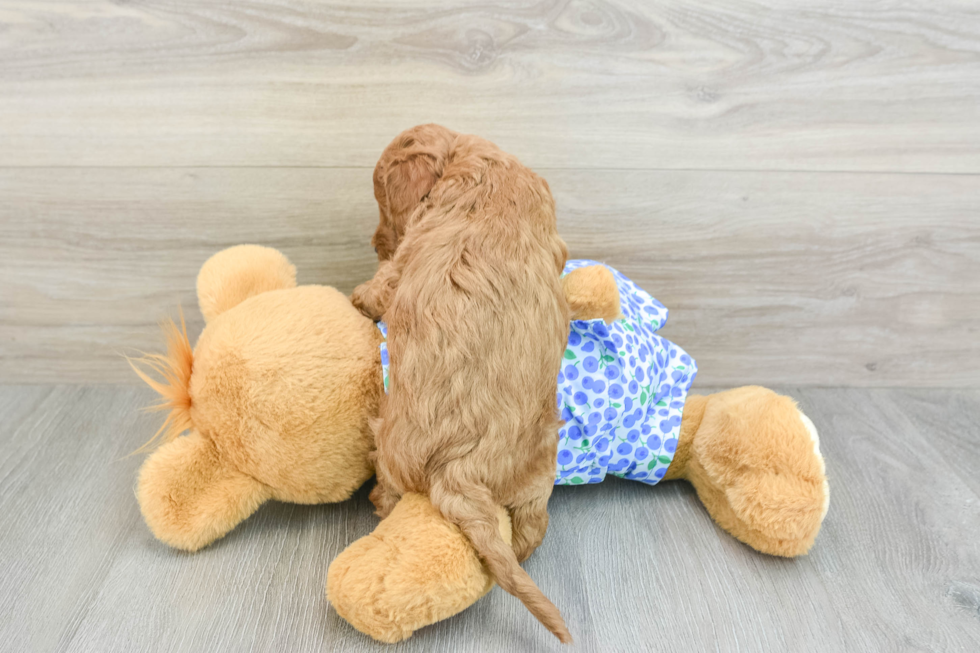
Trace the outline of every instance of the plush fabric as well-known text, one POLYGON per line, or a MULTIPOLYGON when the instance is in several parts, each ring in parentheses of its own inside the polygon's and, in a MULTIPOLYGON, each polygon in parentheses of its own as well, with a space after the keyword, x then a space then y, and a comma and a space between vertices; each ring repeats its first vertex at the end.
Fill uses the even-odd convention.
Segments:
POLYGON ((355 310, 346 297, 334 289, 321 286, 293 287, 294 269, 279 252, 255 246, 242 246, 219 252, 204 265, 197 281, 202 304, 209 303, 209 321, 191 355, 185 332, 172 340, 168 358, 175 369, 192 371, 188 374, 171 374, 161 387, 175 421, 191 429, 190 435, 178 437, 180 429, 167 435, 169 440, 149 457, 141 470, 137 494, 146 523, 158 538, 178 548, 196 550, 227 532, 269 498, 298 503, 334 502, 346 499, 374 473, 369 457, 374 443, 369 420, 376 415, 380 396, 378 336, 371 322, 355 310))
MULTIPOLYGON (((408 493, 373 533, 358 540, 338 556, 330 566, 327 582, 327 596, 340 614, 356 628, 382 641, 391 643, 403 640, 420 627, 449 617, 475 602, 493 587, 494 581, 467 539, 457 527, 444 519, 426 497, 408 493)), ((498 507, 497 515, 501 537, 510 545, 511 540, 510 521, 506 511, 498 507)))
MULTIPOLYGON (((696 363, 683 349, 656 334, 666 322, 669 313, 663 305, 615 269, 605 266, 612 273, 619 295, 620 316, 609 324, 604 319, 572 320, 562 369, 558 376, 558 408, 564 424, 561 428, 557 458, 556 484, 600 483, 607 474, 655 485, 666 472, 675 452, 686 398, 697 372, 696 363)), ((577 260, 566 263, 565 272, 602 265, 594 261, 577 260)))
MULTIPOLYGON (((183 329, 168 327, 169 353, 149 359, 163 380, 153 381, 174 428, 161 431, 166 442, 150 455, 140 470, 137 494, 143 515, 154 536, 174 547, 195 551, 227 533, 268 499, 307 503, 344 500, 372 475, 373 430, 383 396, 379 330, 334 289, 316 286, 295 287, 285 256, 265 248, 245 246, 219 252, 203 267, 198 288, 210 304, 208 323, 193 350, 183 329)), ((760 387, 745 387, 707 396, 687 396, 674 457, 662 480, 686 479, 691 482, 713 519, 732 535, 761 552, 783 556, 804 555, 813 544, 828 508, 829 492, 816 429, 792 400, 760 387)), ((466 537, 422 495, 407 494, 374 532, 356 541, 335 560, 328 573, 328 597, 338 612, 357 628, 382 641, 404 640, 415 630, 463 610, 485 593, 495 582, 466 537)), ((615 319, 621 311, 613 273, 600 265, 572 270, 561 282, 578 320, 615 319)), ((496 520, 505 541, 512 542, 509 513, 497 506, 496 520)))

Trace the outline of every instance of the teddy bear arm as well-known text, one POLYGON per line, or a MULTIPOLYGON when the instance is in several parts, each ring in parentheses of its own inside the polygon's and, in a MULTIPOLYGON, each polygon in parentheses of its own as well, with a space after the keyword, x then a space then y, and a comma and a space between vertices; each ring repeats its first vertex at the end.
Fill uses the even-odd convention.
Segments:
POLYGON ((176 438, 160 447, 144 462, 139 475, 137 496, 144 519, 155 536, 166 544, 182 550, 195 551, 221 537, 250 515, 272 495, 269 488, 235 469, 221 458, 211 441, 193 429, 188 435, 176 438))
POLYGON ((606 266, 594 265, 575 269, 562 278, 562 288, 570 308, 572 320, 583 320, 602 319, 609 323, 620 317, 620 302, 619 291, 613 274, 606 266))
MULTIPOLYGON (((419 628, 447 618, 467 608, 493 587, 492 577, 462 532, 446 520, 425 496, 407 493, 372 533, 354 542, 331 563, 328 571, 327 596, 339 614, 360 631, 380 641, 391 643, 407 639, 419 628)), ((501 533, 507 543, 511 541, 510 521, 506 510, 498 508, 501 533)))
POLYGON ((252 296, 268 291, 296 287, 296 270, 284 254, 275 249, 256 245, 238 245, 218 252, 209 258, 202 267, 197 278, 197 290, 199 306, 207 322, 252 296))

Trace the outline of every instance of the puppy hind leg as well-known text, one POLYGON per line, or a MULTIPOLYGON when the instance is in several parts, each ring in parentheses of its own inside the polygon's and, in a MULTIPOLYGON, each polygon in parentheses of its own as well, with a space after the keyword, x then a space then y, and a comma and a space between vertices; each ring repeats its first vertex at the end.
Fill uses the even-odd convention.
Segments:
POLYGON ((512 508, 510 512, 513 531, 513 547, 519 563, 525 561, 543 541, 549 522, 547 507, 548 499, 550 495, 550 490, 548 494, 512 508))
POLYGON ((392 486, 384 480, 384 474, 378 469, 376 486, 371 490, 369 497, 376 509, 376 514, 380 519, 384 519, 388 516, 398 503, 401 498, 401 494, 392 486))

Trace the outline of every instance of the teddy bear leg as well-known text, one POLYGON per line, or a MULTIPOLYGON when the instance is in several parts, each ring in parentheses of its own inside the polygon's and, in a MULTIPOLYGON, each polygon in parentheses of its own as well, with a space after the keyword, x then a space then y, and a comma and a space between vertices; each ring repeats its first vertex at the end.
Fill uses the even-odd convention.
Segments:
POLYGON ((270 488, 239 472, 222 460, 211 441, 193 429, 190 434, 176 439, 162 446, 147 459, 140 469, 137 492, 140 509, 149 528, 158 539, 173 547, 189 551, 196 551, 223 536, 252 513, 271 496, 270 488))
MULTIPOLYGON (((358 630, 382 642, 393 643, 409 638, 417 629, 449 617, 467 608, 492 588, 494 581, 468 540, 456 526, 446 521, 425 496, 406 493, 386 519, 370 534, 352 543, 329 566, 326 589, 327 597, 339 614, 358 630)), ((506 542, 511 542, 510 522, 505 510, 499 507, 500 530, 506 542)))
POLYGON ((743 387, 702 398, 692 398, 703 402, 692 418, 700 411, 700 421, 691 441, 684 477, 691 481, 709 512, 716 522, 741 541, 764 553, 789 557, 805 554, 814 542, 829 504, 829 489, 815 428, 812 423, 798 408, 793 400, 761 387, 743 387))

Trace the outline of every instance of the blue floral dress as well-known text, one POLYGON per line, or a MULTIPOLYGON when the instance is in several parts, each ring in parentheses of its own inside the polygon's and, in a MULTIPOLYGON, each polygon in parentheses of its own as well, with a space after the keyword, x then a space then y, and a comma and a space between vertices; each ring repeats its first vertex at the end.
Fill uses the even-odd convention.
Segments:
MULTIPOLYGON (((685 400, 697 371, 696 363, 684 350, 655 334, 666 323, 668 312, 663 305, 615 269, 606 266, 613 274, 619 289, 622 317, 609 325, 600 319, 572 321, 562 369, 558 376, 558 408, 565 423, 559 432, 556 484, 600 483, 607 473, 654 485, 664 476, 676 450, 685 400)), ((573 260, 566 263, 565 274, 577 268, 601 264, 590 260, 573 260)))
MULTIPOLYGON (((609 325, 600 319, 572 321, 561 371, 558 376, 557 405, 564 424, 560 429, 555 483, 560 486, 601 482, 607 474, 655 485, 663 478, 676 450, 683 410, 687 395, 697 371, 696 363, 684 350, 655 334, 667 321, 668 311, 663 305, 615 269, 605 266, 612 272, 619 288, 622 317, 609 325)), ((381 357, 385 392, 388 388, 388 360, 387 342, 381 342, 381 357)), ((564 273, 586 266, 603 264, 588 260, 573 260, 566 264, 564 273)), ((382 322, 377 326, 387 338, 387 326, 382 322)))

